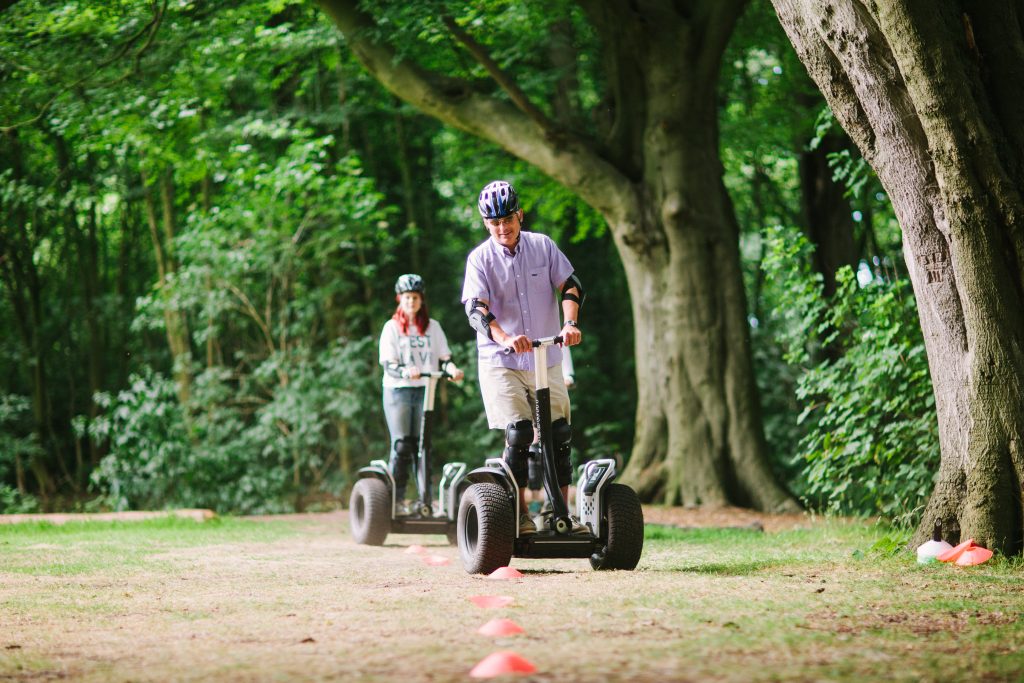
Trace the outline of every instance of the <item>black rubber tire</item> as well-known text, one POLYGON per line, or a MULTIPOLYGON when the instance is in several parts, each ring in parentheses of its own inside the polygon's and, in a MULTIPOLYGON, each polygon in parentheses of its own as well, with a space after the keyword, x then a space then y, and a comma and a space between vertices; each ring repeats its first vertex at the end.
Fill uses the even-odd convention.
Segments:
POLYGON ((644 537, 644 527, 642 507, 635 492, 628 486, 612 483, 606 488, 604 500, 604 516, 603 520, 606 542, 603 552, 591 556, 590 561, 594 569, 611 569, 632 570, 638 565, 642 553, 644 537))
POLYGON ((354 485, 350 499, 349 510, 349 521, 352 536, 356 543, 375 546, 383 545, 391 527, 391 497, 387 484, 379 479, 373 478, 362 478, 354 485))
POLYGON ((486 482, 470 485, 461 498, 457 523, 457 542, 464 569, 471 574, 488 574, 501 567, 508 566, 512 556, 514 540, 514 517, 512 504, 506 491, 498 484, 486 482))

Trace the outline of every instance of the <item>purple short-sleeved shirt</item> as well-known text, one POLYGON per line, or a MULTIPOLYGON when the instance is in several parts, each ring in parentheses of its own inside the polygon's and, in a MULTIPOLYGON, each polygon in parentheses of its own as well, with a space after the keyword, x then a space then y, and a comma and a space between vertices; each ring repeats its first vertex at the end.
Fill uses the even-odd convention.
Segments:
MULTIPOLYGON (((474 249, 468 257, 462 297, 464 305, 474 298, 488 300, 490 310, 503 330, 513 336, 521 334, 533 339, 557 335, 561 328, 556 288, 565 281, 574 270, 568 259, 548 236, 523 230, 514 255, 491 238, 474 249)), ((480 363, 522 370, 533 370, 533 353, 504 355, 504 347, 483 334, 477 333, 477 341, 480 363)), ((561 347, 548 348, 547 361, 549 367, 561 363, 561 347)))

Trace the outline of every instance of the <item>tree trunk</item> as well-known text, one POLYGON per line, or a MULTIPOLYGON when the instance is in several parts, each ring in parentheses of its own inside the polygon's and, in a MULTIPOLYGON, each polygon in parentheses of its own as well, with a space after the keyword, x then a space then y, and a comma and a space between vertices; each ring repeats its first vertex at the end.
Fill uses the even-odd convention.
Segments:
POLYGON ((160 188, 162 224, 158 218, 156 204, 143 172, 144 201, 158 272, 158 288, 163 301, 163 312, 166 332, 178 396, 183 407, 187 406, 190 395, 191 381, 191 348, 186 321, 183 314, 172 301, 170 280, 176 269, 173 253, 174 228, 172 183, 169 171, 162 173, 158 181, 160 188))
POLYGON ((1024 184, 1024 111, 1018 104, 1024 82, 1024 20, 1020 3, 1004 0, 973 4, 968 13, 955 1, 865 3, 854 0, 773 0, 774 6, 803 63, 826 96, 836 116, 876 172, 891 199, 903 232, 905 258, 916 295, 935 395, 942 457, 937 482, 912 543, 921 542, 939 520, 952 542, 968 538, 1005 554, 1019 553, 1024 545, 1024 514, 1021 503, 1024 462, 1024 204, 1019 193, 1024 184))
POLYGON ((744 0, 704 0, 677 12, 675 5, 647 0, 632 2, 581 1, 601 41, 609 92, 605 100, 612 117, 607 128, 593 138, 545 115, 455 19, 444 19, 450 31, 505 92, 507 99, 482 95, 477 88, 398 58, 392 48, 368 38, 373 21, 354 0, 319 0, 361 62, 392 92, 439 120, 493 142, 557 180, 603 214, 611 228, 627 274, 634 313, 638 394, 636 441, 624 477, 647 499, 706 504, 747 503, 765 509, 796 509, 796 504, 770 474, 752 370, 734 214, 721 180, 715 94, 721 56, 744 0))
MULTIPOLYGON (((0 225, 0 275, 11 302, 17 327, 25 349, 25 364, 31 391, 33 419, 36 433, 44 456, 31 458, 27 466, 36 478, 39 495, 45 505, 56 490, 56 485, 49 461, 59 459, 53 424, 53 413, 48 381, 48 358, 49 340, 44 336, 45 330, 43 315, 43 284, 34 258, 40 237, 37 231, 47 224, 39 214, 39 207, 30 207, 21 202, 13 201, 5 209, 9 214, 5 225, 0 225), (34 216, 29 217, 29 208, 34 208, 34 216)), ((23 162, 21 146, 16 133, 4 137, 2 150, 4 162, 12 171, 15 178, 29 182, 23 162)))
POLYGON ((830 298, 836 291, 836 272, 843 266, 856 267, 859 257, 854 237, 854 226, 850 204, 844 194, 844 187, 832 179, 833 173, 828 160, 829 154, 840 151, 849 142, 837 136, 827 135, 816 148, 802 152, 799 159, 799 169, 802 209, 807 236, 815 246, 813 268, 823 276, 824 294, 830 298))

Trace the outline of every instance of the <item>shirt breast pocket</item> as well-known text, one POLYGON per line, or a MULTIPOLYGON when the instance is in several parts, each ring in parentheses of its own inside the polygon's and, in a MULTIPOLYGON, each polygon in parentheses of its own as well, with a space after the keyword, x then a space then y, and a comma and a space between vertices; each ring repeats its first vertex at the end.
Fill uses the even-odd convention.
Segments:
POLYGON ((527 279, 528 296, 529 296, 531 307, 542 306, 551 298, 552 287, 549 278, 549 270, 547 266, 536 268, 528 270, 527 279))

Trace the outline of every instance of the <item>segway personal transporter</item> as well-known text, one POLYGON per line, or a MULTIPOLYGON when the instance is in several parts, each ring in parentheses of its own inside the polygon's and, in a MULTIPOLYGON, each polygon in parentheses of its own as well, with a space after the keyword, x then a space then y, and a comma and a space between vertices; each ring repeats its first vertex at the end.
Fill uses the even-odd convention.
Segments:
POLYGON ((437 493, 437 503, 435 507, 431 489, 431 471, 433 412, 438 380, 450 377, 445 371, 421 372, 421 377, 427 379, 424 395, 418 454, 414 464, 418 497, 409 514, 396 514, 400 497, 404 492, 396 491, 395 481, 387 461, 378 459, 357 471, 358 479, 350 496, 349 510, 351 533, 357 543, 369 545, 382 545, 389 533, 410 534, 445 534, 452 545, 456 543, 455 535, 459 485, 463 482, 467 466, 461 462, 449 462, 444 465, 437 493))
POLYGON ((541 522, 536 533, 520 535, 518 521, 520 484, 503 458, 488 458, 483 467, 472 470, 465 478, 469 484, 461 498, 458 514, 457 538, 461 559, 467 572, 487 574, 508 564, 512 557, 535 558, 589 558, 593 569, 635 569, 641 556, 644 530, 642 510, 635 492, 627 486, 612 482, 616 475, 615 460, 597 459, 587 463, 579 480, 577 491, 577 511, 580 522, 588 529, 588 533, 572 533, 572 521, 557 481, 551 422, 550 394, 546 356, 548 346, 562 343, 562 338, 557 336, 532 341, 536 382, 535 427, 539 433, 544 489, 552 507, 551 513, 534 519, 541 522))

